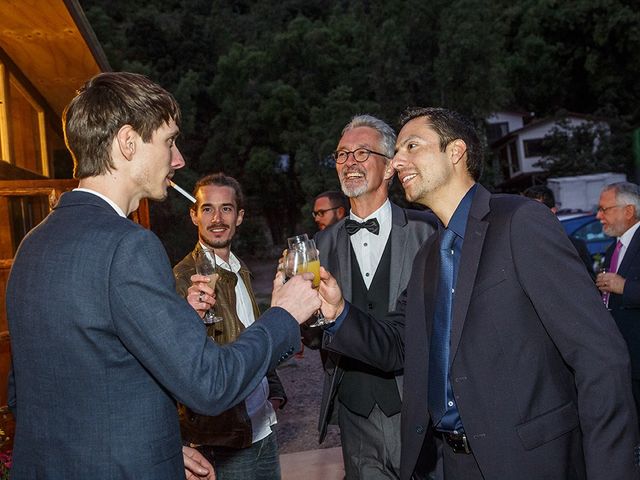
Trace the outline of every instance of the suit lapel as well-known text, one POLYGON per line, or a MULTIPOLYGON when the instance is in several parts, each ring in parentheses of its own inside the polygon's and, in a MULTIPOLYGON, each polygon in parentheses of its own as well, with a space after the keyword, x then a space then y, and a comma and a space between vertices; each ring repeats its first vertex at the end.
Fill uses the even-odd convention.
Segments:
POLYGON ((348 235, 344 226, 344 222, 342 222, 340 226, 336 228, 336 246, 344 245, 348 246, 345 248, 336 247, 338 266, 338 271, 337 280, 342 289, 344 298, 351 302, 352 296, 352 281, 351 258, 351 244, 349 235, 348 235))
POLYGON ((406 266, 406 245, 408 236, 408 232, 406 226, 408 222, 404 211, 392 202, 391 206, 392 210, 392 226, 389 240, 391 241, 390 275, 389 288, 389 311, 395 310, 396 304, 395 299, 399 297, 400 293, 400 286, 403 273, 410 272, 411 265, 406 266))
POLYGON ((455 289, 455 295, 453 304, 451 338, 450 365, 455 357, 462 333, 474 285, 486 233, 489 223, 483 219, 489 212, 490 193, 479 184, 472 203, 467 224, 455 289))
MULTIPOLYGON (((630 266, 634 263, 634 259, 640 250, 640 229, 638 229, 633 236, 628 248, 624 255, 622 262, 618 268, 617 273, 626 278, 630 266)), ((609 255, 609 263, 610 259, 611 255, 609 255)))

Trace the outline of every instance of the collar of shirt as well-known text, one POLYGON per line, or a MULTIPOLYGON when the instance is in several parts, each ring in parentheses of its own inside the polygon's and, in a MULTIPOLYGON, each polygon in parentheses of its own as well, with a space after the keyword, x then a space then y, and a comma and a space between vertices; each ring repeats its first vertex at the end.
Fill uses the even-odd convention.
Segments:
MULTIPOLYGON (((352 212, 351 210, 349 218, 361 223, 373 218, 376 218, 380 226, 380 230, 378 236, 385 238, 385 242, 386 244, 386 239, 391 230, 392 214, 391 204, 388 198, 379 208, 365 218, 361 218, 352 212)), ((352 236, 354 237, 366 233, 373 236, 376 236, 366 229, 362 229, 352 236)))
MULTIPOLYGON (((241 267, 240 262, 234 254, 230 250, 229 258, 228 262, 224 261, 221 257, 214 253, 215 258, 215 262, 217 266, 225 269, 234 273, 238 273, 241 267)), ((200 242, 200 247, 211 252, 212 248, 205 245, 200 242)))
POLYGON ((477 189, 477 184, 474 184, 468 191, 460 202, 453 215, 447 227, 448 229, 454 231, 459 238, 464 239, 469 214, 475 192, 477 189))
POLYGON ((90 189, 82 188, 76 188, 72 191, 78 191, 92 194, 97 196, 105 201, 122 217, 126 218, 126 216, 120 207, 113 201, 104 195, 96 191, 90 189))

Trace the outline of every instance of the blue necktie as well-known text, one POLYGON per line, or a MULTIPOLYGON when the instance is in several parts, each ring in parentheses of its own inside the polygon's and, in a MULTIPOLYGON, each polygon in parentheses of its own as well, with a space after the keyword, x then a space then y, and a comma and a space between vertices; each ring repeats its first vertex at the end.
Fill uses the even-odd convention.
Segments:
POLYGON ((456 235, 452 230, 444 229, 440 244, 440 269, 432 333, 430 345, 428 388, 428 405, 432 416, 433 424, 437 425, 445 413, 449 355, 453 292, 454 257, 452 248, 456 235))

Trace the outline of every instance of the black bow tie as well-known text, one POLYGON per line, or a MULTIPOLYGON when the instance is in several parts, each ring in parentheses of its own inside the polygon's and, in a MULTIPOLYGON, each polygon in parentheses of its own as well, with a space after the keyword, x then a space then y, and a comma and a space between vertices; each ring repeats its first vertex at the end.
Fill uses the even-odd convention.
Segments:
POLYGON ((352 235, 359 231, 362 228, 364 228, 377 236, 379 232, 379 224, 377 219, 373 218, 361 223, 351 219, 347 219, 345 223, 345 227, 348 234, 352 235))

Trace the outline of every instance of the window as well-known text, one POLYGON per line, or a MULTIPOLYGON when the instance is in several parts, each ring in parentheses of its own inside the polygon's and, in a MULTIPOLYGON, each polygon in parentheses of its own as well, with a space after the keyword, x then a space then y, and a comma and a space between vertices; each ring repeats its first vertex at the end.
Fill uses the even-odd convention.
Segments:
POLYGON ((487 124, 486 130, 487 138, 488 143, 491 143, 503 137, 509 133, 508 122, 501 122, 497 123, 491 123, 487 124))
POLYGON ((524 151, 525 157, 540 157, 548 155, 548 149, 545 148, 543 143, 544 139, 541 138, 537 139, 531 139, 523 141, 524 151))
POLYGON ((44 109, 35 101, 28 88, 0 62, 0 159, 21 168, 46 177, 50 175, 49 154, 47 146, 47 130, 44 109))

